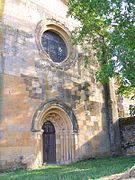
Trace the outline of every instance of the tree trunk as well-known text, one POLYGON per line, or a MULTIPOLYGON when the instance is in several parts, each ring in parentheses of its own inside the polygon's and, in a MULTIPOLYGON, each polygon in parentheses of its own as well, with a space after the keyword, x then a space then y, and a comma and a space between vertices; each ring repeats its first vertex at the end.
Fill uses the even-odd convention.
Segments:
POLYGON ((110 92, 109 82, 103 85, 104 93, 104 97, 105 107, 106 117, 108 132, 109 139, 110 145, 110 149, 111 155, 114 155, 115 151, 115 144, 114 137, 113 122, 112 109, 112 105, 111 101, 110 92))
MULTIPOLYGON (((109 79, 107 83, 103 84, 104 94, 104 99, 105 107, 106 117, 108 132, 109 139, 110 145, 110 149, 111 155, 114 155, 115 151, 115 141, 114 137, 113 122, 112 105, 110 91, 109 79)), ((101 67, 102 65, 107 63, 107 51, 105 42, 103 39, 102 50, 102 54, 101 67)))

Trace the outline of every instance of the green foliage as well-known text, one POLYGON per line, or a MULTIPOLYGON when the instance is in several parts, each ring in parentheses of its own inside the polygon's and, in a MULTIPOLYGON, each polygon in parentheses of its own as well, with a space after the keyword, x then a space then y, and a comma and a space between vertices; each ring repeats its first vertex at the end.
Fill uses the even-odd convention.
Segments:
POLYGON ((92 49, 96 52, 96 55, 100 64, 100 68, 97 73, 97 80, 102 83, 106 83, 110 77, 114 77, 119 76, 119 91, 123 94, 130 92, 135 89, 135 20, 134 22, 135 9, 134 0, 105 0, 107 1, 101 0, 69 0, 69 8, 68 15, 75 18, 79 23, 78 27, 76 27, 72 35, 74 43, 83 46, 88 49, 90 43, 92 45, 92 49))
POLYGON ((0 180, 81 180, 96 179, 100 178, 104 176, 108 176, 113 174, 120 173, 125 171, 133 166, 135 161, 135 157, 118 157, 116 158, 109 158, 97 159, 81 161, 70 165, 60 166, 47 166, 40 168, 36 170, 30 171, 21 170, 13 172, 5 173, 1 174, 0 176, 0 180))

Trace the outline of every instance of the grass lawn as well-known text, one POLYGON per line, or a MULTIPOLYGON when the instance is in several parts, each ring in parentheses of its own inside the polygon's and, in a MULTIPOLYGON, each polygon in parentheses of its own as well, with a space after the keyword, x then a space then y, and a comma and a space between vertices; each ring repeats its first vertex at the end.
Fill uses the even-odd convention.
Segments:
POLYGON ((110 175, 123 172, 128 169, 132 167, 135 163, 135 156, 133 157, 121 157, 111 158, 95 159, 87 160, 74 163, 70 165, 58 166, 45 166, 40 168, 36 170, 30 170, 28 171, 24 170, 20 170, 12 172, 7 172, 0 174, 0 180, 80 180, 97 179, 101 177, 110 175))

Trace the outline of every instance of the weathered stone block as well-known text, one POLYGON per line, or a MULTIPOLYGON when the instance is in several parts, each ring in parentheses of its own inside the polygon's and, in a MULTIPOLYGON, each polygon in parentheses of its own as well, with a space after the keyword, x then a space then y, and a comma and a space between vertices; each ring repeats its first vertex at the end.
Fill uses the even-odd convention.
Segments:
POLYGON ((122 148, 124 153, 131 154, 135 154, 135 117, 129 117, 125 118, 121 118, 119 121, 120 126, 121 142, 122 148))

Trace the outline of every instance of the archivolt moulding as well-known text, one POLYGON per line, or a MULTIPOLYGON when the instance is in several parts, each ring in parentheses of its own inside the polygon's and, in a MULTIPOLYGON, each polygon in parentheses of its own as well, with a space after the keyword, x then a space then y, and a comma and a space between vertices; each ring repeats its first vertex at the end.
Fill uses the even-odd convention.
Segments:
POLYGON ((51 113, 51 110, 55 109, 60 111, 65 114, 65 115, 70 122, 72 126, 72 131, 75 133, 79 132, 78 131, 78 127, 77 120, 73 111, 71 107, 70 107, 66 104, 61 101, 55 100, 51 100, 46 103, 42 103, 39 107, 35 113, 33 117, 32 124, 32 129, 31 127, 32 132, 40 132, 42 127, 41 122, 41 121, 44 122, 44 120, 43 120, 45 115, 50 111, 51 113))

